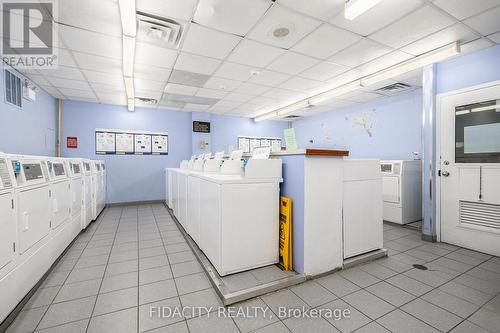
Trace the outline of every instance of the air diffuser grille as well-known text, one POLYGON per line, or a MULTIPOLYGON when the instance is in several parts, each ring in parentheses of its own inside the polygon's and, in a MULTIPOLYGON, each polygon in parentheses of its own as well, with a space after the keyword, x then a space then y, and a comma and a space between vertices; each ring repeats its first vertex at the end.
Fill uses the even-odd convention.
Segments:
POLYGON ((463 224, 476 225, 490 228, 500 230, 500 205, 489 204, 485 203, 472 202, 464 201, 460 201, 460 223, 463 224))

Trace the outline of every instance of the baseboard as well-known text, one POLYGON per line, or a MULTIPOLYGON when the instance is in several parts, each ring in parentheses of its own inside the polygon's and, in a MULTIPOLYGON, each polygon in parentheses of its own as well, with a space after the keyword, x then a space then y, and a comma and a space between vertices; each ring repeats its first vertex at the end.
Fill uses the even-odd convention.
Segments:
POLYGON ((108 207, 112 207, 130 205, 134 205, 153 204, 164 204, 164 200, 148 200, 144 201, 130 201, 126 202, 108 203, 105 205, 108 207))
POLYGON ((437 242, 437 236, 435 235, 430 235, 422 234, 421 238, 422 240, 434 243, 437 242))

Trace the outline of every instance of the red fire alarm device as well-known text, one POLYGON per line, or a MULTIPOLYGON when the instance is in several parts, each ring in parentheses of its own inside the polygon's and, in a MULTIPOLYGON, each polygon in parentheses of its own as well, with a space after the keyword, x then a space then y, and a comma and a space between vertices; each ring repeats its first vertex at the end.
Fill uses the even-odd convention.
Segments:
POLYGON ((78 146, 78 138, 76 137, 67 137, 67 148, 71 148, 76 149, 78 146))

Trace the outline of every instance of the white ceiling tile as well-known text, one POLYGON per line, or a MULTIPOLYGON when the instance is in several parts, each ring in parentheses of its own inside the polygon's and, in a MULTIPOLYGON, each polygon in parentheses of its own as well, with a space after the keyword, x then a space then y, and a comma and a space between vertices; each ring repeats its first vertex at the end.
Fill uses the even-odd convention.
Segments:
POLYGON ((228 93, 228 92, 221 90, 210 89, 204 88, 200 88, 196 94, 194 95, 196 96, 212 98, 221 99, 225 97, 228 93))
POLYGON ((99 32, 105 32, 106 34, 121 37, 122 33, 119 8, 117 1, 105 0, 88 0, 84 1, 58 1, 58 22, 84 29, 99 32))
POLYGON ((329 86, 329 87, 333 88, 349 83, 353 81, 361 78, 361 71, 358 69, 353 69, 348 71, 341 74, 335 76, 331 79, 328 80, 329 86))
POLYGON ((221 63, 221 61, 214 59, 201 56, 184 53, 181 53, 178 58, 175 64, 174 68, 180 70, 208 75, 213 74, 217 68, 221 63))
POLYGON ((280 56, 269 65, 268 69, 284 73, 289 74, 295 75, 315 65, 320 62, 320 61, 313 58, 296 53, 289 51, 280 56))
POLYGON ((325 21, 331 18, 339 12, 343 12, 345 4, 345 0, 306 0, 308 1, 300 0, 278 0, 278 3, 287 7, 306 14, 317 18, 325 21))
POLYGON ((488 35, 500 31, 500 6, 496 7, 496 8, 489 10, 484 13, 470 18, 464 21, 465 24, 471 27, 480 33, 484 35, 488 35))
POLYGON ((452 15, 461 20, 480 13, 496 6, 500 5, 500 1, 498 0, 438 0, 434 0, 433 4, 443 9, 452 15))
POLYGON ((254 97, 254 95, 245 94, 236 92, 232 92, 225 96, 223 100, 226 101, 230 101, 241 102, 243 103, 248 101, 254 97))
POLYGON ((214 58, 222 59, 226 58, 242 38, 230 34, 217 31, 192 23, 189 28, 184 42, 182 48, 183 51, 214 58))
POLYGON ((96 92, 98 96, 100 102, 106 104, 122 105, 126 105, 127 103, 127 97, 125 93, 119 94, 111 94, 96 92))
POLYGON ((406 46, 401 49, 403 51, 417 56, 444 46, 456 41, 460 41, 462 43, 468 42, 475 39, 479 37, 464 25, 459 23, 438 32, 406 46))
POLYGON ((489 38, 493 41, 498 44, 500 44, 500 32, 499 32, 495 34, 493 34, 487 37, 489 38))
POLYGON ((122 75, 112 74, 100 72, 91 71, 87 70, 82 70, 85 75, 88 81, 92 83, 100 83, 119 87, 123 87, 124 85, 124 80, 122 75))
POLYGON ((456 22, 453 19, 428 5, 414 12, 400 20, 373 34, 369 37, 383 44, 396 48, 402 47, 447 27, 456 22))
POLYGON ((421 0, 384 0, 360 16, 353 20, 345 19, 343 11, 336 15, 330 22, 335 25, 365 36, 369 35, 404 16, 409 13, 416 10, 416 9, 423 4, 421 0))
POLYGON ((98 99, 94 97, 95 98, 90 97, 78 96, 66 96, 65 99, 73 101, 85 102, 92 103, 98 103, 98 99))
POLYGON ((94 94, 90 89, 86 90, 73 89, 68 87, 64 88, 58 88, 58 90, 62 93, 69 99, 71 99, 71 97, 77 97, 93 99, 97 97, 94 94))
POLYGON ((363 103, 374 100, 380 98, 384 96, 374 93, 358 91, 356 91, 341 96, 341 99, 344 100, 351 101, 359 103, 363 103))
POLYGON ((318 64, 298 74, 302 77, 314 80, 322 81, 326 81, 330 79, 334 76, 346 72, 350 68, 344 66, 329 62, 325 61, 318 64))
POLYGON ((387 47, 368 39, 362 39, 362 40, 329 58, 329 62, 350 67, 357 67, 381 56, 390 53, 391 49, 387 47))
POLYGON ((228 111, 237 107, 243 103, 240 102, 224 100, 220 100, 220 101, 214 104, 210 109, 210 110, 217 111, 228 111))
POLYGON ((231 54, 228 58, 228 60, 238 63, 248 65, 250 66, 263 67, 267 66, 270 63, 277 57, 285 51, 279 48, 274 47, 253 41, 246 39, 244 39, 236 48, 231 54))
POLYGON ((39 73, 47 77, 56 77, 75 80, 84 80, 84 78, 80 70, 76 68, 70 67, 58 66, 57 68, 49 69, 38 69, 39 73))
POLYGON ((292 49, 294 51, 319 58, 325 59, 337 52, 353 44, 361 39, 360 36, 342 29, 333 26, 325 23, 296 44, 292 49))
POLYGON ((167 81, 170 75, 171 71, 170 69, 151 66, 146 65, 142 64, 135 64, 134 69, 134 77, 144 79, 159 81, 167 81))
POLYGON ((412 71, 393 78, 394 81, 405 83, 414 86, 422 86, 423 84, 423 71, 422 69, 419 69, 412 71))
POLYGON ((80 68, 103 72, 118 74, 122 75, 123 71, 122 61, 120 60, 104 57, 87 54, 76 52, 73 53, 76 61, 80 68))
POLYGON ((57 98, 58 97, 65 97, 59 91, 58 89, 51 86, 40 85, 40 88, 50 95, 57 98))
POLYGON ((166 82, 147 80, 136 78, 134 78, 134 86, 135 90, 157 91, 163 91, 166 85, 166 82))
MULTIPOLYGON (((158 101, 160 100, 162 96, 162 91, 160 90, 161 91, 154 90, 156 91, 146 90, 140 90, 140 89, 135 91, 135 97, 137 98, 139 97, 144 98, 148 98, 155 99, 158 101)), ((141 104, 145 104, 147 103, 138 102, 141 104)), ((156 107, 156 105, 153 106, 156 107)), ((136 102, 137 104, 137 99, 136 102)))
POLYGON ((298 77, 294 77, 280 85, 280 88, 282 88, 296 91, 301 92, 317 89, 325 85, 323 82, 316 81, 298 77))
POLYGON ((77 66, 71 55, 70 51, 69 51, 65 49, 59 49, 57 50, 58 54, 58 58, 57 61, 59 66, 74 67, 76 67, 77 66))
POLYGON ((186 103, 186 104, 183 109, 187 111, 193 111, 191 110, 198 111, 210 109, 211 105, 202 104, 186 103))
POLYGON ((122 59, 122 38, 111 36, 63 25, 59 25, 59 29, 61 38, 67 47, 72 50, 97 55, 118 59, 122 59))
POLYGON ((295 98, 300 99, 301 96, 306 96, 302 94, 298 94, 297 92, 278 88, 274 88, 264 94, 261 96, 270 98, 276 101, 288 100, 289 99, 295 98))
POLYGON ((263 107, 271 105, 275 103, 275 100, 268 97, 258 96, 248 101, 260 107, 263 107))
MULTIPOLYGON (((225 91, 231 91, 235 89, 239 86, 240 86, 242 82, 240 81, 227 79, 225 78, 221 78, 213 76, 214 77, 209 78, 205 84, 204 86, 205 88, 222 90, 225 91)), ((225 65, 223 63, 223 65, 221 67, 225 65)))
POLYGON ((143 64, 165 68, 173 68, 177 55, 177 51, 151 44, 139 42, 136 43, 135 63, 143 64))
POLYGON ((266 14, 265 16, 252 31, 248 35, 248 37, 254 40, 274 46, 288 49, 319 26, 321 22, 306 16, 300 14, 278 5, 274 5, 266 14), (276 28, 285 28, 289 30, 289 34, 283 37, 276 37, 273 33, 276 28))
POLYGON ((285 74, 267 70, 263 70, 261 71, 260 71, 249 79, 248 82, 253 83, 260 84, 268 86, 276 86, 285 81, 289 79, 292 76, 285 74))
POLYGON ((91 81, 90 85, 94 91, 98 94, 100 93, 103 94, 107 93, 114 94, 118 94, 125 93, 125 88, 123 82, 121 86, 115 86, 107 84, 92 82, 91 81))
POLYGON ((67 79, 51 77, 46 77, 47 80, 54 86, 58 88, 62 91, 61 88, 74 89, 81 90, 90 91, 90 87, 86 81, 80 81, 67 79))
POLYGON ((41 86, 49 86, 52 84, 48 81, 47 81, 43 75, 33 74, 29 73, 31 74, 26 75, 30 81, 34 82, 36 85, 41 86))
POLYGON ((484 38, 482 38, 465 44, 461 46, 461 54, 465 54, 470 53, 486 48, 493 46, 494 44, 490 41, 484 38))
POLYGON ((269 0, 233 0, 229 1, 225 0, 200 0, 193 21, 211 28, 241 36, 245 36, 248 32, 258 21, 270 6, 272 2, 269 0))
POLYGON ((229 62, 224 62, 217 70, 214 75, 214 76, 240 81, 246 81, 251 77, 253 72, 257 71, 256 68, 238 64, 229 62))
POLYGON ((171 83, 168 83, 165 88, 165 92, 171 94, 190 95, 194 95, 199 88, 190 86, 183 85, 171 83))
POLYGON ((239 86, 235 91, 241 93, 253 95, 259 95, 269 90, 271 88, 270 87, 262 85, 254 84, 255 83, 246 82, 239 86))
POLYGON ((383 70, 400 63, 404 61, 409 60, 412 56, 403 52, 395 51, 374 60, 366 64, 365 64, 358 68, 362 77, 373 74, 374 73, 383 70))
POLYGON ((169 18, 180 19, 186 21, 190 20, 194 12, 197 0, 181 0, 183 1, 175 0, 136 0, 136 7, 137 11, 148 13, 160 17, 165 17, 169 18))

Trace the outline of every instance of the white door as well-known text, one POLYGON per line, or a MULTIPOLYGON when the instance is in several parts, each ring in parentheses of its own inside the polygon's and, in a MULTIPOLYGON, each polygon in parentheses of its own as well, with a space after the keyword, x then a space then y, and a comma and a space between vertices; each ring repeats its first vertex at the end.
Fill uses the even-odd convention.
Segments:
POLYGON ((498 256, 500 256, 500 98, 500 82, 498 84, 443 96, 439 98, 440 122, 440 148, 441 152, 439 168, 441 172, 440 182, 441 218, 441 241, 449 243, 498 256))

